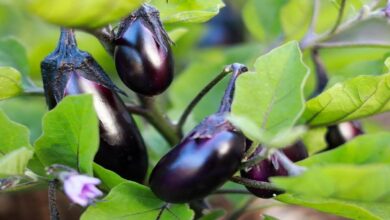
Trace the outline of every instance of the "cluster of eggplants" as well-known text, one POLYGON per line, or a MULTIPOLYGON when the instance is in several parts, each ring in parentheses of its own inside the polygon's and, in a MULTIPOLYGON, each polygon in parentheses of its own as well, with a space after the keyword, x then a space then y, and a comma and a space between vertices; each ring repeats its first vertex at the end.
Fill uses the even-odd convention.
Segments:
POLYGON ((132 117, 127 111, 125 105, 116 92, 121 92, 112 82, 100 66, 89 53, 82 51, 78 49, 75 37, 73 30, 62 28, 61 34, 57 48, 41 62, 41 68, 44 87, 47 103, 50 109, 54 108, 61 100, 64 96, 88 93, 93 95, 94 107, 99 120, 100 144, 99 149, 95 157, 95 162, 117 173, 124 178, 139 182, 143 182, 147 171, 148 159, 144 142, 136 125, 132 117))
POLYGON ((158 197, 167 202, 178 203, 188 202, 205 197, 224 183, 238 170, 245 148, 245 136, 232 125, 226 118, 228 112, 230 112, 231 101, 233 97, 234 85, 237 78, 241 73, 247 71, 245 66, 238 64, 232 64, 233 76, 227 88, 218 112, 206 118, 185 137, 157 163, 150 176, 150 186, 152 190, 158 197))
MULTIPOLYGON (((257 164, 249 168, 240 170, 241 176, 253 180, 265 182, 269 182, 269 178, 275 176, 289 176, 288 170, 285 166, 285 164, 281 162, 277 155, 271 155, 270 158, 261 161, 257 164)), ((306 147, 300 140, 294 144, 285 148, 281 152, 292 162, 296 162, 304 159, 309 156, 306 147)), ((261 189, 249 187, 246 187, 251 193, 261 198, 271 198, 278 194, 282 193, 282 191, 275 190, 261 189)), ((252 157, 260 154, 263 149, 262 147, 258 147, 252 157)))
POLYGON ((358 121, 347 121, 349 122, 344 122, 336 125, 328 126, 327 131, 325 137, 327 143, 327 147, 322 151, 325 151, 333 149, 343 144, 359 135, 362 135, 364 132, 361 125, 358 121))
POLYGON ((149 5, 145 4, 120 23, 118 32, 115 41, 115 49, 114 53, 115 65, 121 79, 128 88, 142 95, 151 96, 161 93, 167 89, 173 80, 173 73, 174 67, 172 54, 170 46, 171 42, 161 23, 158 10, 149 5))

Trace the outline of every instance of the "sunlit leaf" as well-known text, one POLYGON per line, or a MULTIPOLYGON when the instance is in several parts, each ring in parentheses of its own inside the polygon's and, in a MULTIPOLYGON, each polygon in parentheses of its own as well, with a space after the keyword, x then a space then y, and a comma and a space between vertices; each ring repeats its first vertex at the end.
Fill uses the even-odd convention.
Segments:
POLYGON ((98 122, 95 111, 92 104, 92 97, 89 95, 81 95, 79 96, 67 96, 52 110, 45 115, 43 119, 43 135, 35 142, 35 150, 38 157, 42 163, 46 166, 54 164, 63 164, 74 168, 81 172, 92 175, 92 167, 93 159, 98 148, 99 140, 98 122))

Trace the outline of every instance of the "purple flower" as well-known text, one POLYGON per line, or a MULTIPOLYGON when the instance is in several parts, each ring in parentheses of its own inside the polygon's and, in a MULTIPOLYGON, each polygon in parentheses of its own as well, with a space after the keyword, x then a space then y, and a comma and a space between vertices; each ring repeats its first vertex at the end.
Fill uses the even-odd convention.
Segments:
POLYGON ((74 202, 82 206, 86 206, 93 202, 96 198, 104 194, 95 186, 100 184, 100 180, 96 178, 91 177, 74 173, 69 173, 63 180, 65 194, 74 202))
POLYGON ((47 168, 48 174, 53 175, 63 183, 63 187, 65 194, 69 197, 71 201, 82 206, 86 206, 92 203, 98 197, 104 194, 95 186, 101 183, 99 179, 78 173, 77 171, 67 166, 59 164, 54 164, 47 168))

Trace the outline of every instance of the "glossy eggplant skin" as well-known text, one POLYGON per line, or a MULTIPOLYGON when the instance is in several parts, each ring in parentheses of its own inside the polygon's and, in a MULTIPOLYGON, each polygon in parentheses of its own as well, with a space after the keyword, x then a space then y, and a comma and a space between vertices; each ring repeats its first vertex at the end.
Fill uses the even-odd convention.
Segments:
POLYGON ((153 170, 150 179, 150 186, 152 190, 157 196, 165 201, 173 203, 183 203, 202 198, 210 194, 230 178, 237 170, 240 164, 245 148, 245 138, 242 133, 229 129, 215 129, 215 126, 222 126, 218 115, 213 115, 207 118, 173 149, 161 159, 153 170), (196 132, 202 130, 202 126, 209 126, 213 133, 205 134, 200 134, 196 132))
MULTIPOLYGON (((288 174, 287 170, 283 166, 273 154, 269 159, 262 160, 260 163, 252 167, 247 170, 241 170, 240 172, 242 177, 258 181, 269 182, 269 178, 275 176, 287 176, 288 174)), ((291 161, 296 162, 306 158, 308 155, 307 149, 301 141, 299 141, 293 145, 283 149, 282 151, 291 161)), ((248 187, 246 187, 251 193, 261 198, 271 198, 279 194, 284 193, 281 191, 271 190, 259 189, 248 187)), ((263 148, 258 148, 255 153, 260 153, 263 148)))
POLYGON ((327 148, 322 151, 325 151, 330 150, 336 148, 359 135, 364 134, 364 132, 362 128, 360 123, 357 121, 348 121, 350 122, 345 122, 335 125, 330 126, 327 128, 327 132, 325 136, 325 137, 327 144, 327 148))
POLYGON ((94 82, 86 79, 76 73, 72 73, 67 84, 65 91, 65 95, 74 95, 88 93, 93 95, 94 107, 99 120, 100 138, 100 146, 95 158, 95 162, 110 170, 114 171, 124 178, 142 183, 146 175, 148 164, 148 160, 144 143, 140 134, 131 115, 127 112, 126 108, 118 95, 105 87, 94 82))
POLYGON ((114 50, 115 65, 121 79, 127 87, 136 92, 143 95, 150 96, 156 95, 161 93, 167 89, 173 80, 174 64, 169 40, 164 30, 158 22, 149 22, 149 19, 159 19, 157 18, 148 16, 147 12, 142 12, 133 17, 124 21, 121 28, 115 41, 115 52, 114 50))
POLYGON ((67 95, 74 95, 87 93, 92 94, 95 111, 96 111, 99 121, 100 146, 95 158, 95 162, 102 166, 115 172, 124 178, 142 183, 146 175, 148 163, 146 148, 141 135, 131 115, 128 113, 124 104, 116 92, 121 92, 112 82, 100 66, 89 53, 78 50, 73 30, 63 28, 58 45, 55 51, 46 57, 41 64, 42 76, 46 99, 49 109, 53 108, 67 95))

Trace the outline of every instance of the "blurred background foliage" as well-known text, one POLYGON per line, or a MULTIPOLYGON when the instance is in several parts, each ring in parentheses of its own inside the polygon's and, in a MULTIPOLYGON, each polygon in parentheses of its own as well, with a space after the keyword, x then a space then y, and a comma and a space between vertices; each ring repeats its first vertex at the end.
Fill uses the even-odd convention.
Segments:
MULTIPOLYGON (((235 62, 247 64, 251 69, 254 60, 271 49, 289 40, 301 41, 309 26, 312 14, 313 1, 305 0, 250 0, 246 1, 226 1, 227 7, 223 8, 219 14, 207 23, 170 22, 165 25, 175 42, 173 48, 176 66, 174 83, 168 91, 159 98, 162 105, 167 109, 173 120, 178 119, 180 113, 200 89, 211 79, 221 71, 224 65, 235 62)), ((390 37, 390 30, 387 19, 370 19, 352 27, 329 40, 333 42, 363 42, 368 39, 382 42, 386 46, 380 47, 327 48, 321 50, 320 55, 330 77, 330 85, 358 75, 377 75, 383 73, 384 60, 389 55, 390 37)), ((25 48, 29 67, 25 70, 37 85, 41 86, 40 71, 40 62, 55 48, 59 35, 59 27, 44 21, 22 6, 22 1, 9 1, 1 0, 0 5, 0 38, 16 38, 25 48)), ((32 141, 36 139, 40 133, 40 120, 46 108, 43 104, 44 100, 38 97, 18 97, 10 100, 0 101, 0 105, 12 119, 28 126, 31 130, 32 141)), ((131 91, 125 88, 118 78, 112 59, 95 37, 82 31, 77 31, 77 39, 80 48, 91 53, 116 83, 128 93, 132 100, 131 91)), ((336 21, 340 0, 326 0, 321 2, 318 19, 315 26, 316 33, 321 33, 330 29, 336 21)), ((217 108, 227 80, 224 80, 201 102, 192 115, 193 123, 198 122, 217 108)), ((356 16, 362 6, 370 2, 369 0, 352 0, 347 2, 343 19, 344 21, 356 16)), ((312 73, 305 90, 308 97, 315 87, 315 77, 312 73)), ((309 51, 304 51, 304 60, 314 73, 309 51)), ((166 3, 155 1, 158 6, 166 3)), ((186 127, 191 128, 191 124, 186 127)))
MULTIPOLYGON (((174 120, 178 120, 182 111, 203 86, 219 73, 225 65, 236 62, 244 63, 251 69, 256 58, 282 43, 292 40, 302 41, 310 26, 310 22, 313 15, 313 0, 247 0, 243 1, 233 0, 225 1, 226 5, 217 16, 206 23, 180 22, 172 22, 172 17, 168 12, 173 9, 166 5, 166 1, 151 1, 160 8, 168 7, 162 15, 165 26, 175 43, 173 50, 175 58, 175 79, 171 87, 162 95, 157 98, 160 106, 174 120)), ((363 43, 369 40, 379 42, 379 47, 354 46, 343 48, 324 48, 320 50, 320 56, 330 78, 328 87, 334 84, 359 75, 378 75, 384 73, 384 61, 390 54, 390 25, 385 17, 368 19, 326 40, 335 43, 363 43)), ((59 26, 48 23, 36 16, 24 5, 24 1, 0 0, 0 39, 14 38, 25 47, 27 65, 18 69, 28 74, 36 85, 42 86, 40 68, 40 62, 55 48, 59 35, 59 26)), ((41 118, 47 110, 44 98, 38 96, 20 97, 0 101, 0 106, 12 120, 22 123, 30 128, 32 142, 38 138, 41 133, 41 118)), ((119 80, 112 58, 95 37, 77 29, 77 39, 80 48, 91 53, 116 84, 129 94, 129 97, 122 97, 129 102, 136 102, 132 93, 119 80)), ((206 96, 195 109, 185 127, 187 131, 217 109, 227 82, 226 78, 206 96)), ((318 18, 314 26, 315 33, 320 34, 330 30, 336 22, 341 0, 320 0, 318 18)), ((170 148, 163 138, 140 118, 136 117, 149 148, 151 163, 154 163, 170 148)), ((323 138, 325 130, 320 128, 308 132, 304 140, 312 153, 326 146, 323 138)), ((387 114, 363 120, 363 127, 368 133, 387 129, 386 124, 389 120, 387 114)), ((367 0, 347 0, 343 22, 359 15, 361 7, 373 1, 367 0)), ((246 204, 247 196, 232 195, 227 198, 238 208, 246 204)), ((311 74, 305 89, 306 97, 310 96, 316 85, 315 74, 311 74)), ((310 51, 304 50, 304 61, 310 68, 312 73, 315 73, 310 51)), ((194 1, 191 6, 196 7, 198 3, 207 6, 206 1, 194 1)), ((241 187, 234 184, 228 183, 228 188, 241 187)), ((386 0, 381 0, 379 6, 385 6, 386 0)), ((25 51, 20 51, 21 60, 25 51)), ((204 15, 212 18, 212 13, 204 15)), ((211 8, 217 13, 218 9, 211 8)))

